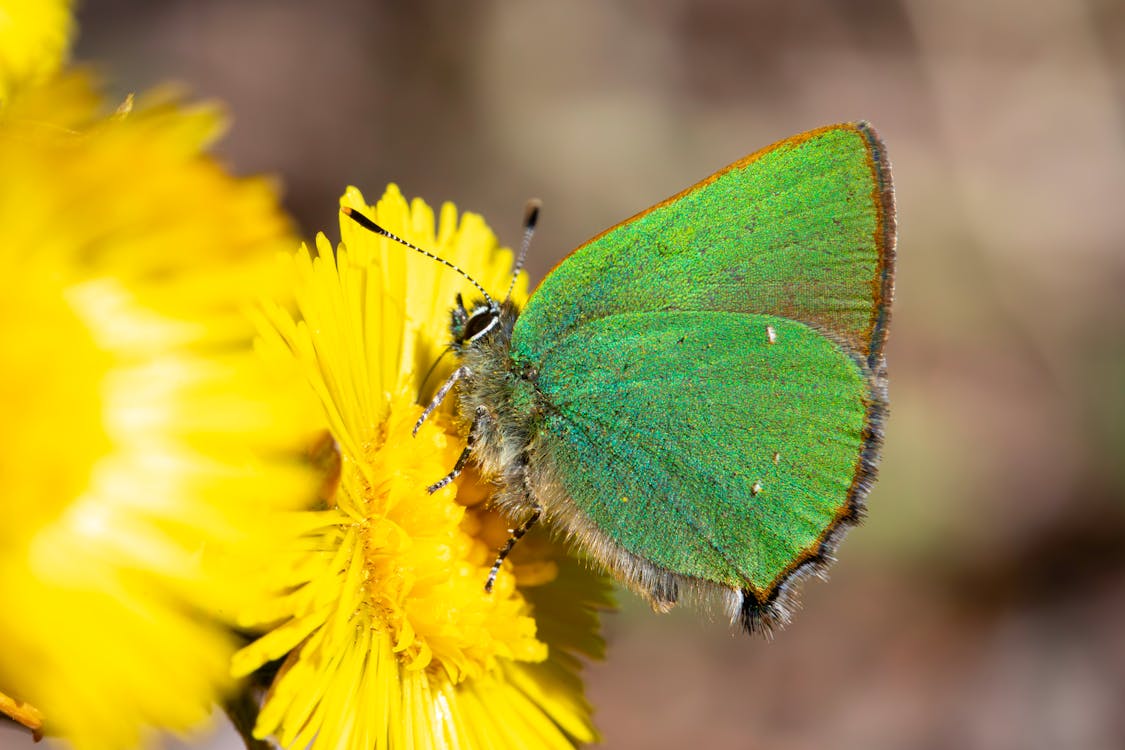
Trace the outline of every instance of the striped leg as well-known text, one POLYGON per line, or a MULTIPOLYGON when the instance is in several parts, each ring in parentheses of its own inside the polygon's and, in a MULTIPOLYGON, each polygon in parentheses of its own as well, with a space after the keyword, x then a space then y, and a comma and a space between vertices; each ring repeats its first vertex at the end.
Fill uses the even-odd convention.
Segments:
POLYGON ((497 558, 492 567, 485 586, 485 591, 490 593, 501 566, 518 541, 531 529, 539 519, 543 509, 536 504, 531 514, 519 527, 511 531, 511 535, 504 547, 499 552, 497 558))

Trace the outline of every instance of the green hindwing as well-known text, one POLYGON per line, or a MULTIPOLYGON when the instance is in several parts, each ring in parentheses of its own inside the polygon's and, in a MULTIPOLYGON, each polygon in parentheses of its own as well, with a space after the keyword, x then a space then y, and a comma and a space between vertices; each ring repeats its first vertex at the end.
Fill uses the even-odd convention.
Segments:
POLYGON ((865 365, 809 326, 782 318, 755 314, 689 312, 615 315, 586 325, 554 347, 543 361, 538 387, 553 408, 545 420, 541 439, 556 468, 558 479, 577 510, 618 547, 679 576, 751 592, 764 603, 799 564, 820 554, 820 544, 844 515, 849 514, 850 490, 862 457, 872 396, 865 365))

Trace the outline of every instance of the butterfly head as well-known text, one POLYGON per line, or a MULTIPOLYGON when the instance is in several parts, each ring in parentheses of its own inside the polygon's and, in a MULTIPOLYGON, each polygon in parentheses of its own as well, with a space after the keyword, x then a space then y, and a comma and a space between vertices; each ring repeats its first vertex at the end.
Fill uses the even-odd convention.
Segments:
POLYGON ((470 308, 466 308, 462 296, 458 295, 451 316, 451 331, 454 347, 462 350, 488 335, 499 324, 501 317, 501 306, 491 299, 477 301, 470 308))
POLYGON ((452 314, 451 330, 454 350, 463 353, 498 331, 502 334, 498 341, 506 342, 510 337, 513 324, 519 313, 518 307, 511 297, 524 264, 537 221, 541 202, 536 199, 528 202, 525 210, 523 238, 518 256, 511 272, 510 282, 503 301, 499 303, 485 291, 481 285, 459 269, 482 293, 482 297, 467 310, 462 297, 458 294, 452 314))

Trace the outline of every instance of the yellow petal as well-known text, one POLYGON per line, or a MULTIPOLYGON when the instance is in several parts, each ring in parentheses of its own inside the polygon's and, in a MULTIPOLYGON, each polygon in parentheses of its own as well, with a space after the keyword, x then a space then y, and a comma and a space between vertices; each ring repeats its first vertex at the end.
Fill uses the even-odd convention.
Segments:
POLYGON ((68 52, 74 26, 69 0, 0 0, 0 103, 5 102, 18 87, 41 82, 58 69, 68 52))

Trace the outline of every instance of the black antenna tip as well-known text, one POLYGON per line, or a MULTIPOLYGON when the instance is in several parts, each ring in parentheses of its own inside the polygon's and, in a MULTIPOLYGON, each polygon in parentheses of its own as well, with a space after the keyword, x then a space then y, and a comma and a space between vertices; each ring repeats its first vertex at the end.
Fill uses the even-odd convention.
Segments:
POLYGON ((365 215, 347 206, 342 206, 340 211, 361 226, 368 230, 381 235, 389 236, 389 233, 365 215))
POLYGON ((525 206, 525 211, 524 226, 525 230, 529 230, 534 229, 538 220, 540 210, 542 203, 539 199, 530 199, 525 206))

